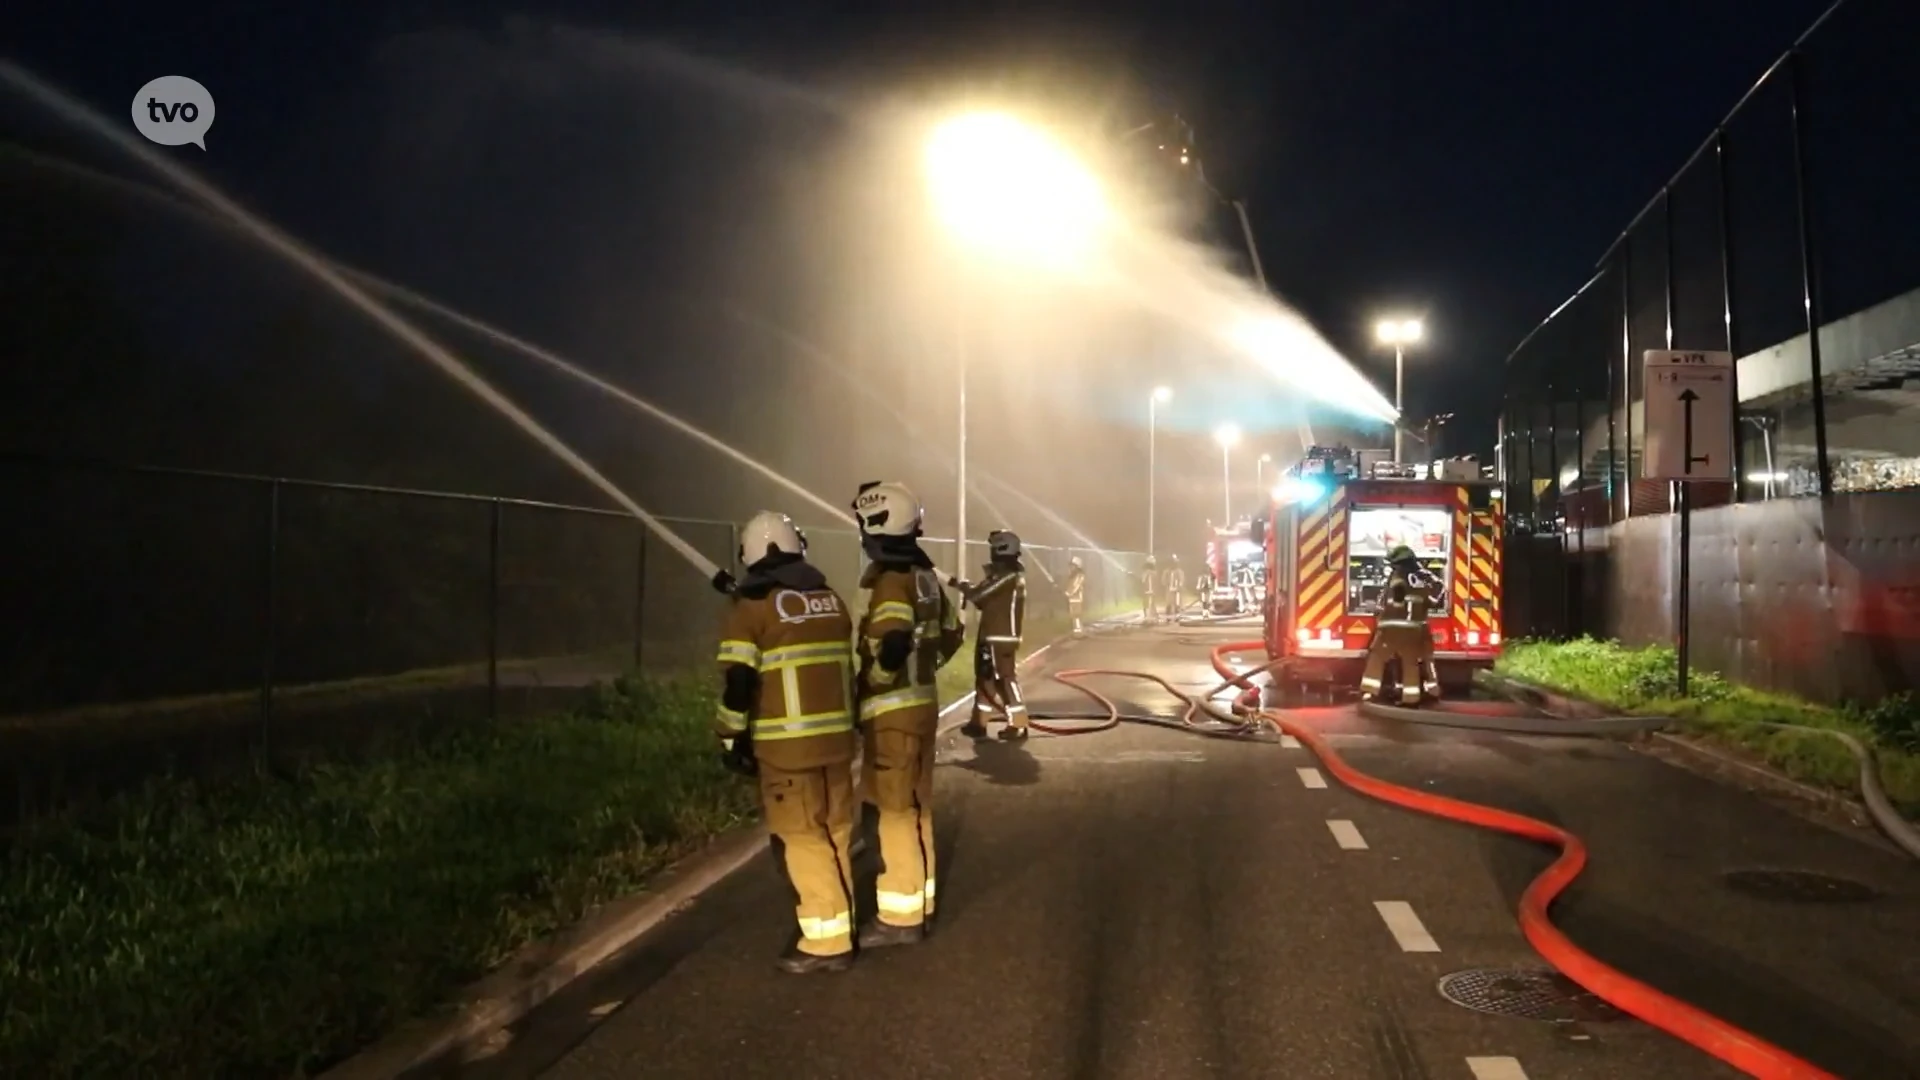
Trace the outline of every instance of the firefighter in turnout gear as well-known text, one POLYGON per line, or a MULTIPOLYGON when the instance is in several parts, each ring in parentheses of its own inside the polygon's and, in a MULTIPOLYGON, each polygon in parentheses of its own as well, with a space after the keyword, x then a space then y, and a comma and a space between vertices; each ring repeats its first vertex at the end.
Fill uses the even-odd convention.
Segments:
POLYGON ((715 725, 734 758, 757 772, 766 823, 794 893, 800 934, 796 947, 779 961, 782 969, 795 974, 845 970, 853 961, 852 836, 855 814, 852 766, 854 746, 852 617, 823 574, 805 560, 805 539, 785 515, 766 510, 742 526, 740 559, 746 568, 744 579, 729 581, 731 597, 717 653, 725 685, 715 725))
POLYGON ((1184 594, 1185 582, 1184 571, 1179 561, 1179 557, 1176 553, 1170 557, 1171 565, 1165 574, 1166 604, 1166 614, 1171 618, 1177 618, 1184 605, 1184 594))
POLYGON ((958 609, 949 601, 932 562, 919 543, 923 513, 919 499, 901 483, 871 482, 862 485, 853 503, 868 565, 860 583, 869 600, 856 636, 858 715, 863 741, 865 799, 876 807, 878 845, 883 868, 876 885, 876 919, 861 928, 857 941, 863 949, 920 942, 936 907, 936 873, 932 811, 934 757, 939 713, 935 674, 965 642, 958 609))
POLYGON ((1029 718, 1018 681, 1017 665, 1026 608, 1026 585, 1019 537, 1011 531, 998 530, 988 535, 989 561, 978 584, 957 583, 964 600, 981 612, 976 625, 975 664, 976 687, 972 713, 962 732, 972 738, 986 738, 988 717, 999 716, 1007 722, 999 737, 1009 741, 1027 738, 1029 718))
POLYGON ((1140 578, 1142 590, 1142 622, 1151 624, 1155 621, 1155 598, 1158 591, 1159 577, 1155 559, 1148 554, 1140 578))
POLYGON ((1082 618, 1083 614, 1086 583, 1086 573, 1079 555, 1070 558, 1070 567, 1063 589, 1072 622, 1072 631, 1076 634, 1083 633, 1082 618))
POLYGON ((1392 572, 1382 597, 1381 608, 1361 681, 1362 695, 1377 701, 1381 700, 1383 677, 1389 660, 1399 660, 1400 705, 1418 706, 1426 695, 1437 699, 1440 690, 1432 659, 1432 635, 1427 621, 1431 601, 1429 581, 1411 548, 1401 543, 1386 554, 1392 572))

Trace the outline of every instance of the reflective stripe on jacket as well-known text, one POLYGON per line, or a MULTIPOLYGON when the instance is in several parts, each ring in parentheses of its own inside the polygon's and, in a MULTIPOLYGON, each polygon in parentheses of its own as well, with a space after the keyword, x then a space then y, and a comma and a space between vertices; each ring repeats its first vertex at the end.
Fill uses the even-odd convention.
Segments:
POLYGON ((865 721, 900 712, 904 721, 918 722, 937 715, 936 672, 961 647, 963 630, 957 613, 932 569, 889 567, 877 563, 870 565, 860 584, 869 592, 868 607, 857 636, 859 719, 865 721), (912 650, 899 670, 889 673, 880 668, 878 661, 882 638, 901 630, 912 635, 912 650))
POLYGON ((750 715, 720 707, 717 723, 722 732, 741 733, 750 727, 755 744, 853 731, 851 680, 854 660, 851 618, 839 596, 829 588, 803 591, 778 586, 761 598, 735 597, 730 605, 716 656, 722 668, 739 663, 759 673, 758 695, 750 715))
POLYGON ((990 565, 981 584, 974 588, 967 599, 981 612, 976 632, 978 642, 994 644, 1019 644, 1022 638, 1026 605, 1026 584, 1023 572, 997 569, 990 565))

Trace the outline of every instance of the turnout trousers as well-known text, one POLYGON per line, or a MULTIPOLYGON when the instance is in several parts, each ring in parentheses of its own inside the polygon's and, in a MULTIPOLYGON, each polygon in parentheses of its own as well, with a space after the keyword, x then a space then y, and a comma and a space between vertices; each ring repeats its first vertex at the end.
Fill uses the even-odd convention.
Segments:
POLYGON ((785 875, 796 896, 795 913, 800 932, 798 951, 817 956, 841 955, 852 950, 853 915, 851 849, 855 810, 851 761, 801 770, 774 769, 761 760, 759 781, 766 824, 775 841, 785 875))
POLYGON ((878 811, 878 843, 882 869, 876 883, 876 917, 884 924, 907 927, 924 925, 936 908, 936 864, 933 819, 933 787, 937 718, 930 715, 925 723, 908 730, 891 716, 863 725, 863 779, 866 798, 878 811))
POLYGON ((1073 629, 1076 633, 1082 631, 1082 617, 1084 605, 1083 600, 1068 600, 1068 607, 1073 629))
POLYGON ((1360 687, 1363 696, 1379 701, 1386 667, 1390 660, 1399 659, 1400 704, 1413 706, 1421 703, 1423 690, 1433 696, 1438 697, 1438 680, 1431 660, 1432 644, 1430 632, 1424 623, 1401 623, 1383 622, 1377 628, 1370 643, 1360 687))
POLYGON ((971 723, 983 725, 991 718, 1003 718, 1011 728, 1026 730, 1029 718, 1018 679, 1017 644, 1008 642, 983 642, 976 647, 975 664, 976 683, 971 723))

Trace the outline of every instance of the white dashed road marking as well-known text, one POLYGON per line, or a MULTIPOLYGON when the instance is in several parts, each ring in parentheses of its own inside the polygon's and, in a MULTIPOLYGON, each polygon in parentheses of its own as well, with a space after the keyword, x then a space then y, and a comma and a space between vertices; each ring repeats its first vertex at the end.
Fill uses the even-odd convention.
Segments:
POLYGON ((1427 931, 1409 903, 1398 901, 1377 901, 1374 905, 1402 950, 1408 952, 1435 953, 1440 951, 1438 944, 1427 931))
POLYGON ((1326 824, 1341 850, 1367 850, 1368 845, 1353 822, 1346 820, 1328 820, 1326 824))
POLYGON ((1301 744, 1294 736, 1287 734, 1282 734, 1280 741, 1281 747, 1286 748, 1295 749, 1300 748, 1301 744))
POLYGON ((1310 789, 1325 789, 1327 785, 1326 780, 1317 769, 1309 767, 1299 767, 1296 771, 1303 785, 1310 789))
POLYGON ((1476 1080, 1528 1080, 1527 1075, 1516 1058, 1510 1057, 1468 1057, 1466 1062, 1476 1080))

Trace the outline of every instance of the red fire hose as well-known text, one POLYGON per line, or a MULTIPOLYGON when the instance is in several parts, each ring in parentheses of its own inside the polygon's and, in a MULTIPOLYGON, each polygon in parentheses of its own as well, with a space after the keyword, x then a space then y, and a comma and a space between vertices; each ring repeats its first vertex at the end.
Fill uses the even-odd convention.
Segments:
MULTIPOLYGON (((1462 822, 1557 846, 1561 854, 1524 890, 1517 915, 1523 934, 1541 957, 1580 986, 1618 1008, 1761 1080, 1840 1080, 1828 1072, 1748 1032, 1614 969, 1582 950, 1552 924, 1548 916, 1550 905, 1582 871, 1587 859, 1585 844, 1575 835, 1552 825, 1508 811, 1399 786, 1365 774, 1348 765, 1318 732, 1274 711, 1263 715, 1315 753, 1325 768, 1346 786, 1367 796, 1426 814, 1462 822)), ((1265 651, 1263 642, 1228 643, 1212 649, 1212 666, 1229 682, 1247 689, 1240 702, 1257 693, 1243 674, 1235 673, 1224 657, 1231 652, 1265 651)))

